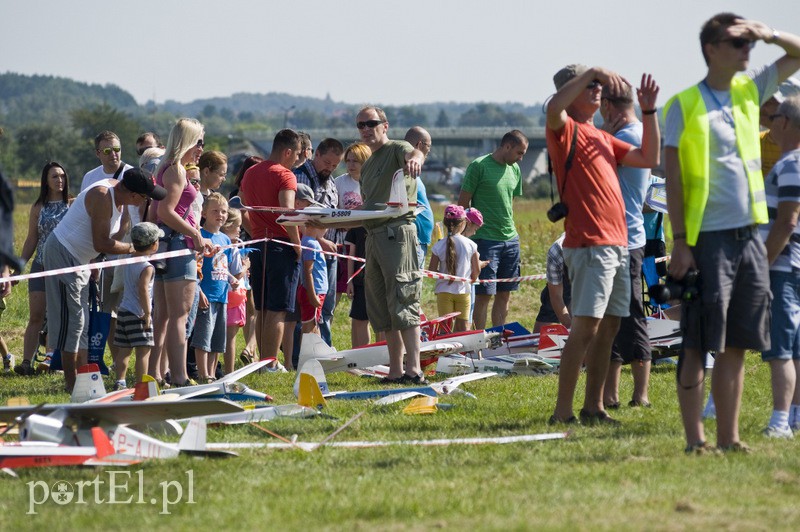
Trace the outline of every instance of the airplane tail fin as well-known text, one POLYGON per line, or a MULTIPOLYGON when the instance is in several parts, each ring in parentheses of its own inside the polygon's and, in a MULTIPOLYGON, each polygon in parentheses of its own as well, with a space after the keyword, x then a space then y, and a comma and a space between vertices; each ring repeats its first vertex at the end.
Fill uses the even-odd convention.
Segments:
POLYGON ((389 198, 387 205, 399 207, 404 211, 408 210, 409 202, 405 182, 404 170, 401 168, 394 173, 392 180, 392 184, 389 198))
POLYGON ((159 395, 159 390, 158 385, 155 379, 149 375, 144 374, 141 382, 136 383, 133 398, 134 401, 142 401, 159 395))
POLYGON ((304 365, 298 375, 297 384, 298 389, 296 393, 298 400, 298 405, 318 409, 322 408, 327 405, 323 395, 323 385, 327 394, 327 385, 323 371, 319 362, 315 360, 311 360, 304 365), (322 380, 318 382, 318 375, 322 380))
POLYGON ((206 421, 202 418, 195 417, 190 420, 179 442, 178 447, 180 451, 206 451, 206 421))
POLYGON ((115 454, 115 450, 111 442, 101 427, 93 427, 91 430, 93 442, 96 452, 97 458, 103 458, 115 454))
POLYGON ((106 391, 104 386, 99 367, 97 364, 92 363, 79 367, 76 380, 71 397, 71 402, 76 403, 82 403, 91 400, 100 398, 106 395, 106 391))
POLYGON ((568 336, 569 332, 567 328, 560 324, 556 324, 552 325, 547 325, 542 327, 540 331, 540 336, 538 350, 540 352, 548 350, 554 350, 563 347, 562 343, 557 342, 554 337, 559 336, 568 336))
POLYGON ((307 361, 335 354, 336 350, 324 342, 318 334, 310 333, 304 333, 302 337, 298 360, 298 367, 303 368, 307 361))

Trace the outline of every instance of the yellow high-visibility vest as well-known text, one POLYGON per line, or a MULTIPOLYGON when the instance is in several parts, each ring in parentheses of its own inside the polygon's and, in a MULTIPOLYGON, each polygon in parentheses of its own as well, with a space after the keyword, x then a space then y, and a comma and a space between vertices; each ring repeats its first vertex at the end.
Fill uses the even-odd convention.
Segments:
MULTIPOLYGON (((684 125, 678 148, 683 196, 684 220, 688 245, 693 246, 697 242, 709 193, 709 122, 706 108, 699 86, 695 85, 672 97, 664 108, 663 115, 665 119, 671 106, 676 99, 680 102, 684 125)), ((754 215, 754 223, 768 223, 768 218, 761 164, 759 129, 759 98, 757 86, 749 76, 739 74, 733 78, 730 89, 738 154, 743 163, 748 180, 751 204, 754 215)))

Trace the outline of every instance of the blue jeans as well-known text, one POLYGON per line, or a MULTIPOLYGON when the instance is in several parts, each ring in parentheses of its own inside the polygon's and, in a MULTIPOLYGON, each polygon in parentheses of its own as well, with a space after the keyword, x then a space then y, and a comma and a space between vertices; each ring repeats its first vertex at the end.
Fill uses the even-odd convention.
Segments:
POLYGON ((319 325, 320 335, 324 342, 332 347, 331 328, 331 323, 336 304, 337 259, 336 257, 328 256, 326 260, 328 279, 328 291, 322 309, 322 321, 319 325))
POLYGON ((770 281, 773 298, 771 305, 772 319, 770 328, 771 348, 762 352, 762 360, 800 360, 800 274, 788 272, 770 271, 770 281))

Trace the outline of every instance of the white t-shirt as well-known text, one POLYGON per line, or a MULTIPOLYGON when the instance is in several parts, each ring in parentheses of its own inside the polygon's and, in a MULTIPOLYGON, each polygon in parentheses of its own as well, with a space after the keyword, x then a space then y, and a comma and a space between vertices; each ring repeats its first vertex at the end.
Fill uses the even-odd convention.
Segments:
POLYGON ((353 209, 357 201, 358 204, 363 203, 362 199, 360 182, 351 177, 349 174, 343 174, 335 179, 334 183, 338 192, 339 200, 338 205, 340 209, 353 209))
MULTIPOLYGON (((455 276, 469 278, 472 270, 472 257, 477 251, 477 245, 474 241, 459 234, 451 237, 455 248, 455 257, 456 261, 455 276)), ((461 281, 453 281, 438 279, 436 282, 435 293, 443 293, 462 294, 471 293, 471 288, 470 283, 461 281)), ((447 243, 450 238, 446 237, 435 243, 430 252, 438 257, 440 262, 439 273, 447 273, 446 257, 447 253, 447 243)))

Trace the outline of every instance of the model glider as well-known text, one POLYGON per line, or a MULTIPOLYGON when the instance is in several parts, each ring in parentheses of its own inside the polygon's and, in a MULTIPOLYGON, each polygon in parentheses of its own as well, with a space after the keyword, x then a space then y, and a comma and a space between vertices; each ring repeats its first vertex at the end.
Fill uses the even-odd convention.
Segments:
POLYGON ((290 226, 300 226, 312 221, 322 224, 331 224, 345 222, 352 222, 355 226, 366 220, 371 220, 397 217, 408 213, 409 207, 416 207, 417 204, 408 201, 403 170, 399 169, 393 176, 390 196, 385 208, 381 210, 353 210, 312 206, 302 209, 294 209, 282 207, 256 206, 244 205, 240 197, 236 196, 230 199, 228 206, 254 212, 268 212, 280 214, 276 221, 280 224, 290 226))

